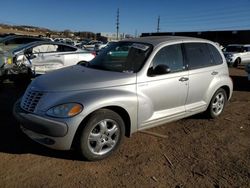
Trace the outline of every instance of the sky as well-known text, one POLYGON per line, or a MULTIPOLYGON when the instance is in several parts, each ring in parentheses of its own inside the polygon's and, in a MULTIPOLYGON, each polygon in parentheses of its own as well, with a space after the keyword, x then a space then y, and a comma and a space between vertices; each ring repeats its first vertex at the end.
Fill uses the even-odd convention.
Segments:
POLYGON ((1 1, 0 12, 0 23, 15 25, 28 25, 49 28, 47 29, 62 31, 68 29, 75 32, 80 31, 90 31, 95 33, 102 32, 116 32, 116 23, 117 9, 119 8, 120 15, 119 18, 119 31, 122 33, 137 35, 144 32, 157 32, 157 21, 160 16, 159 28, 161 32, 207 31, 216 30, 233 30, 250 29, 250 0, 161 0, 73 0, 13 0, 5 1, 1 1))

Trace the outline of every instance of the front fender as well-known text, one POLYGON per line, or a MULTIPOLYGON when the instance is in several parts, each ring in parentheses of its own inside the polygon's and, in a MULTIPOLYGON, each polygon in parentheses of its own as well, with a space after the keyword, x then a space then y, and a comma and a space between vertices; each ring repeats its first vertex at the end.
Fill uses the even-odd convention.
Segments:
POLYGON ((137 129, 137 97, 136 92, 135 85, 131 86, 125 86, 106 89, 90 91, 89 92, 85 92, 84 95, 79 94, 74 97, 79 97, 79 101, 83 104, 84 108, 83 112, 80 115, 83 119, 89 115, 90 114, 99 109, 112 106, 119 107, 125 110, 128 114, 130 118, 131 124, 131 133, 136 131, 137 129))
POLYGON ((92 90, 88 90, 69 92, 49 93, 45 95, 41 102, 40 101, 38 109, 41 109, 36 113, 44 114, 50 108, 57 105, 65 103, 74 102, 81 103, 84 108, 80 114, 75 117, 78 120, 76 121, 78 125, 74 125, 74 131, 76 131, 78 127, 85 118, 90 114, 99 109, 107 107, 119 107, 125 110, 128 114, 130 118, 131 124, 131 134, 137 130, 137 99, 135 83, 131 85, 128 85, 116 87, 105 88, 92 90))

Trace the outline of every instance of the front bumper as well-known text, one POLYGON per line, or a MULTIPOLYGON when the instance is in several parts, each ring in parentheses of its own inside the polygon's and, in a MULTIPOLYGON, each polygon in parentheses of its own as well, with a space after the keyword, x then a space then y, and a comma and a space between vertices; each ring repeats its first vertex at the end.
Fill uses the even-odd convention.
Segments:
POLYGON ((13 113, 17 120, 21 123, 23 127, 32 131, 49 136, 56 137, 62 137, 66 135, 68 131, 68 127, 66 123, 64 123, 56 121, 39 116, 34 114, 28 113, 21 108, 20 105, 20 101, 19 101, 15 104, 14 108, 13 113))
POLYGON ((226 59, 227 63, 231 65, 232 64, 234 63, 235 59, 234 57, 226 57, 226 59))
POLYGON ((29 137, 33 140, 41 144, 53 149, 62 150, 67 150, 71 149, 72 137, 70 140, 68 137, 68 127, 67 123, 60 122, 42 117, 34 114, 28 113, 21 108, 20 105, 20 101, 19 101, 14 105, 13 112, 13 113, 16 119, 20 122, 21 126, 20 126, 22 131, 29 137))

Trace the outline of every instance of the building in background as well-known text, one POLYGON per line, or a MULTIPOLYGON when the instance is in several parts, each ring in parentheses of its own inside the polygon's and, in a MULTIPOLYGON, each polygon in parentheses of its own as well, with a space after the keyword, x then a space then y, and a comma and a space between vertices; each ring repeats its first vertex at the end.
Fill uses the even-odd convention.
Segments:
MULTIPOLYGON (((99 37, 103 37, 107 38, 107 41, 116 41, 117 39, 117 34, 115 33, 102 32, 100 33, 95 34, 97 35, 97 39, 99 37)), ((120 40, 125 39, 127 35, 123 33, 121 34, 119 34, 119 36, 118 40, 120 40)))
POLYGON ((220 44, 224 46, 230 44, 250 44, 250 30, 233 30, 229 31, 211 31, 191 32, 169 32, 143 33, 142 32, 141 37, 152 36, 185 36, 201 38, 213 41, 220 44))

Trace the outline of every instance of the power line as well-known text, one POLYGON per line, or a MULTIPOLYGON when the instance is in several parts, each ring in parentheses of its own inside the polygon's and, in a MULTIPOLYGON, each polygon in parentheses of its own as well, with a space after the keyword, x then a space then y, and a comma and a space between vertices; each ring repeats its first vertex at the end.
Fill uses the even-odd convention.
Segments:
MULTIPOLYGON (((173 28, 170 30, 175 31, 177 27, 178 29, 182 28, 181 30, 185 31, 190 30, 194 31, 194 30, 198 31, 211 30, 216 30, 235 29, 235 30, 243 28, 248 28, 249 30, 249 19, 250 15, 249 8, 248 6, 243 6, 239 7, 235 6, 236 7, 231 7, 234 9, 229 9, 225 8, 219 11, 219 9, 216 9, 216 11, 212 11, 200 12, 203 10, 198 9, 193 12, 189 16, 189 14, 176 15, 170 16, 172 15, 164 16, 161 22, 161 26, 164 27, 164 31, 166 26, 169 30, 169 28, 173 28)), ((233 6, 232 3, 231 6, 233 6)))
MULTIPOLYGON (((196 16, 195 17, 204 17, 214 15, 221 15, 226 14, 230 16, 231 15, 235 13, 249 12, 249 4, 242 4, 240 5, 235 3, 233 4, 227 4, 227 6, 220 7, 216 7, 205 9, 191 9, 193 10, 188 9, 184 12, 179 12, 182 14, 178 14, 178 10, 176 10, 174 19, 189 19, 190 17, 191 16, 186 16, 190 13, 192 13, 191 19, 192 18, 194 17, 193 15, 195 14, 196 16), (229 6, 231 5, 232 7, 229 6)), ((166 17, 170 20, 169 17, 170 16, 172 15, 167 15, 162 18, 166 17)))
POLYGON ((249 20, 250 13, 248 12, 243 12, 236 14, 225 15, 227 14, 214 15, 214 14, 206 16, 206 17, 198 15, 194 15, 194 16, 187 18, 189 17, 178 18, 180 19, 173 17, 174 18, 168 17, 168 19, 163 21, 163 24, 170 23, 183 22, 181 23, 192 22, 203 22, 208 21, 208 22, 212 21, 216 21, 220 20, 224 21, 225 20, 231 21, 232 20, 249 20))

